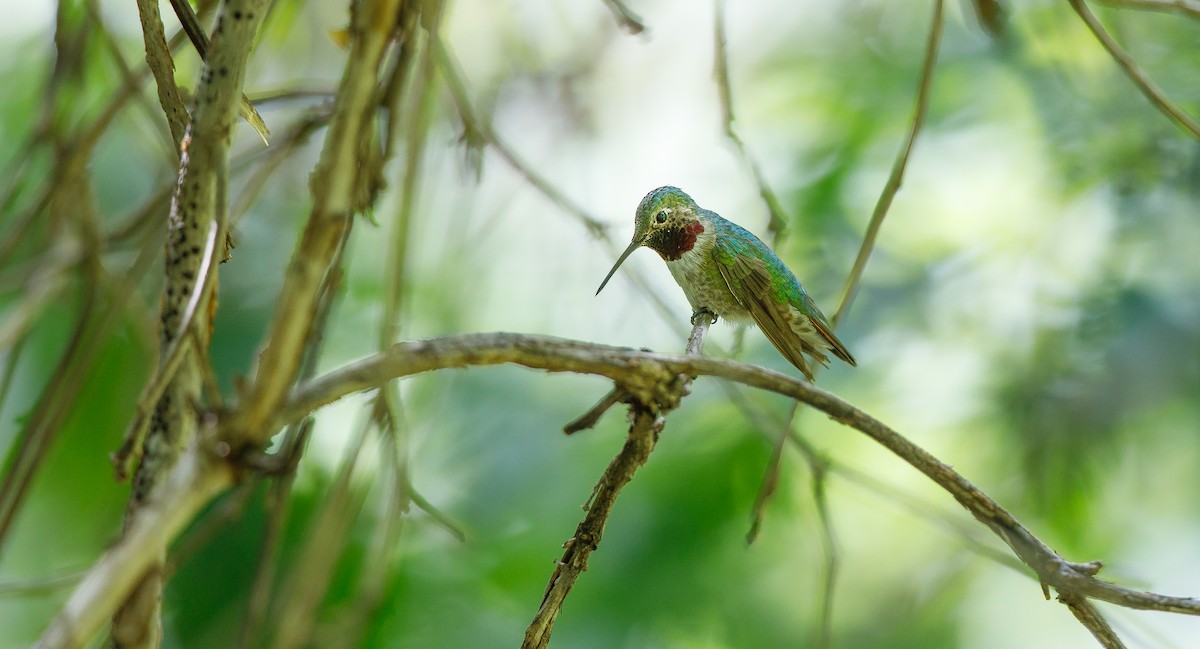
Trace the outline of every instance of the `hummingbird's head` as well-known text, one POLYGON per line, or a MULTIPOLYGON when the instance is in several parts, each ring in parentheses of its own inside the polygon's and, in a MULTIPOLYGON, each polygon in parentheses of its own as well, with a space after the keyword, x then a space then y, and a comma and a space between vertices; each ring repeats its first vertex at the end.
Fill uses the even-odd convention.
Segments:
POLYGON ((699 221, 697 214, 699 207, 689 195, 676 187, 666 186, 653 190, 644 197, 637 208, 633 240, 650 247, 657 233, 684 228, 699 221))
POLYGON ((651 247, 667 261, 678 260, 695 245, 697 236, 705 230, 699 215, 700 208, 691 197, 676 187, 664 186, 651 191, 643 198, 636 211, 634 233, 630 244, 620 256, 598 289, 597 294, 601 291, 618 268, 633 251, 642 246, 651 247))

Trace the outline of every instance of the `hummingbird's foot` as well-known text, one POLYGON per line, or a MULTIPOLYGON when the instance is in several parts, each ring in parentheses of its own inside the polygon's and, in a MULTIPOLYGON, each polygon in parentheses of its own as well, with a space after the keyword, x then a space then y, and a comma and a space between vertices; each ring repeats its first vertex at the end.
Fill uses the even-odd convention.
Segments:
POLYGON ((715 324, 718 319, 718 315, 707 307, 701 307, 692 313, 691 322, 693 326, 698 326, 701 317, 705 317, 709 318, 709 324, 715 324))

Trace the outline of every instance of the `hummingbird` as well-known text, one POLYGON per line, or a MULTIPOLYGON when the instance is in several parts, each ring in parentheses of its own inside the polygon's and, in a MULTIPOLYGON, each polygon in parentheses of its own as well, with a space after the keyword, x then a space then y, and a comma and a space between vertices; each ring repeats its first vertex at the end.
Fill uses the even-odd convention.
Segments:
POLYGON ((661 256, 695 311, 693 317, 716 316, 738 324, 756 324, 782 355, 811 382, 813 378, 810 362, 804 354, 827 366, 829 362, 827 351, 854 367, 857 363, 844 345, 834 334, 826 318, 787 266, 755 235, 712 211, 702 208, 687 194, 676 187, 662 186, 644 196, 636 210, 633 240, 619 257, 597 290, 597 296, 624 261, 641 246, 651 248, 661 256))

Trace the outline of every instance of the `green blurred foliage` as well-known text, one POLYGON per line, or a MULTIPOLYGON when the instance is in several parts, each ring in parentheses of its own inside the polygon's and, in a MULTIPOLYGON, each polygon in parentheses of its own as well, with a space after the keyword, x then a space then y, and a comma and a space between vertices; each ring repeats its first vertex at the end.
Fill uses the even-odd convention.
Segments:
MULTIPOLYGON (((950 3, 928 121, 842 332, 861 367, 833 367, 821 384, 871 412, 960 470, 1070 560, 1104 559, 1110 579, 1161 592, 1194 595, 1198 581, 1200 421, 1200 147, 1138 93, 1063 2, 1010 5, 1006 33, 996 41, 980 31, 967 3, 950 3)), ((597 429, 566 439, 558 431, 608 389, 603 380, 487 367, 414 377, 401 385, 411 486, 466 531, 464 543, 416 505, 409 508, 374 610, 360 599, 385 514, 384 445, 373 441, 351 480, 352 501, 362 501, 317 616, 313 647, 516 647, 597 477, 623 440, 623 414, 614 408, 597 429)), ((711 7, 665 1, 633 4, 652 30, 642 38, 622 34, 601 3, 451 3, 443 35, 461 62, 474 102, 536 170, 609 223, 614 239, 624 242, 637 199, 656 184, 679 184, 705 204, 765 236, 765 209, 721 133, 711 77, 711 7)), ((622 494, 598 551, 563 609, 552 646, 689 648, 809 646, 819 627, 825 552, 808 463, 789 452, 758 542, 743 542, 771 443, 716 386, 702 380, 669 421, 655 455, 622 494)), ((666 322, 625 282, 591 297, 611 258, 571 217, 544 199, 489 148, 476 177, 453 103, 439 83, 402 288, 383 277, 404 165, 399 155, 372 223, 359 219, 319 372, 375 351, 385 294, 404 290, 402 336, 415 338, 468 331, 519 330, 675 352, 688 310, 661 265, 646 254, 639 263, 680 316, 666 322)), ((780 252, 830 313, 910 117, 929 16, 926 2, 730 5, 728 46, 738 127, 792 218, 780 252)), ((841 566, 833 600, 833 644, 846 647, 1088 646, 1089 637, 1057 604, 1042 602, 1037 583, 976 552, 971 518, 901 462, 819 415, 803 411, 795 427, 824 455, 878 480, 894 493, 873 491, 852 473, 829 473, 825 488, 841 566)), ((8 586, 84 569, 118 535, 127 486, 114 483, 107 457, 119 444, 153 360, 159 267, 153 268, 110 330, 0 552, 0 582, 8 586)), ((44 147, 22 162, 23 145, 46 119, 74 127, 91 123, 122 82, 98 34, 80 35, 83 7, 69 2, 64 18, 86 75, 61 82, 70 110, 42 115, 53 50, 51 15, 0 39, 0 166, 16 189, 0 211, 1 238, 34 203, 53 161, 44 147)), ((292 246, 308 212, 307 179, 325 134, 319 130, 283 163, 235 226, 235 259, 224 266, 211 356, 224 395, 253 367, 292 246)), ((166 647, 229 647, 240 635, 266 526, 266 483, 216 501, 176 544, 181 554, 166 599, 166 647)), ((149 87, 111 125, 86 165, 101 227, 115 230, 176 177, 168 139, 149 87)), ((280 4, 254 55, 247 91, 334 88, 345 56, 326 36, 346 20, 339 6, 280 4)), ((366 417, 363 398, 322 411, 297 478, 281 540, 276 588, 286 588, 334 486, 347 442, 366 417)), ((1097 9, 1106 24, 1171 98, 1200 113, 1198 23, 1179 16, 1097 9)), ((79 282, 38 315, 24 344, 2 350, 15 378, 0 410, 0 448, 9 458, 41 390, 57 366, 80 311, 79 282)), ((28 646, 70 591, 0 591, 0 649, 28 646)), ((1197 624, 1105 608, 1133 646, 1190 646, 1197 624)), ((37 260, 63 233, 40 221, 0 270, 5 319, 22 304, 22 264, 37 260)), ((141 60, 140 34, 132 10, 101 2, 105 26, 131 66, 141 60)), ((244 127, 236 140, 235 201, 266 154, 244 127)), ((277 139, 324 100, 303 97, 262 110, 277 139)), ((789 370, 757 332, 749 331, 743 359, 789 370)), ((104 268, 117 276, 133 261, 137 236, 104 250, 104 268)), ((178 61, 181 87, 192 87, 198 63, 187 53, 178 61)), ((788 405, 769 395, 749 394, 749 400, 782 418, 788 405)), ((711 350, 730 347, 730 332, 717 327, 711 350)))

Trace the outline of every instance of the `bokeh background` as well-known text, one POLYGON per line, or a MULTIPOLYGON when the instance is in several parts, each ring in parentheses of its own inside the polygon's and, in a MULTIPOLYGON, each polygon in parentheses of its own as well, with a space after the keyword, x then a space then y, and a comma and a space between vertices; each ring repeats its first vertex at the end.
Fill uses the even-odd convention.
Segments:
MULTIPOLYGON (((840 335, 860 362, 823 371, 819 384, 880 418, 963 473, 1071 561, 1103 560, 1109 580, 1168 594, 1200 595, 1200 146, 1137 92, 1064 1, 1012 5, 1001 38, 983 30, 968 3, 950 2, 927 122, 840 335)), ((592 294, 631 232, 634 208, 647 190, 668 183, 767 239, 768 209, 723 130, 714 70, 714 5, 680 0, 630 1, 649 29, 630 36, 601 1, 455 0, 447 5, 442 32, 474 106, 527 166, 607 226, 607 244, 464 127, 444 78, 435 80, 404 278, 401 338, 479 331, 525 332, 681 352, 690 308, 658 258, 644 249, 626 263, 671 307, 666 314, 621 271, 599 297, 592 294)), ((280 542, 278 594, 304 569, 329 573, 311 647, 516 647, 597 477, 623 441, 624 418, 614 409, 595 430, 567 439, 560 430, 610 387, 600 379, 503 368, 444 371, 401 383, 411 487, 453 524, 412 506, 397 529, 380 467, 391 448, 371 434, 348 472, 368 397, 350 398, 322 411, 296 477, 280 542), (331 498, 345 498, 332 522, 322 516, 331 498)), ((558 621, 552 646, 696 648, 810 646, 818 636, 828 553, 808 463, 789 450, 758 541, 745 544, 755 495, 771 455, 770 433, 753 425, 720 387, 702 378, 669 423, 650 462, 623 493, 603 539, 558 621)), ((763 0, 724 8, 735 125, 790 218, 778 251, 828 313, 832 312, 910 119, 931 12, 930 2, 763 0)), ((1094 643, 1063 606, 1045 600, 1031 575, 1003 560, 1008 550, 926 479, 855 432, 803 410, 793 428, 836 465, 821 481, 839 561, 831 608, 834 647, 1067 647, 1094 643)), ((70 591, 72 580, 117 536, 129 485, 114 482, 109 463, 156 357, 155 324, 161 266, 151 266, 90 355, 78 392, 0 549, 0 649, 29 646, 70 591)), ((23 158, 23 147, 39 123, 87 124, 123 83, 112 52, 137 67, 143 56, 134 3, 100 1, 10 5, 0 26, 0 166, 5 172, 0 236, 8 240, 54 164, 47 147, 23 158), (62 82, 69 109, 47 116, 42 101, 55 57, 55 20, 78 23, 79 76, 62 82)), ((296 235, 308 212, 307 181, 325 132, 299 144, 261 187, 250 180, 271 151, 243 124, 235 141, 235 258, 223 266, 212 356, 224 391, 253 366, 296 235)), ((5 374, 0 437, 8 472, 22 433, 84 310, 85 268, 53 264, 66 233, 40 221, 4 256, 0 279, 5 374), (49 300, 33 302, 33 275, 45 269, 59 279, 49 300)), ((262 548, 270 481, 223 496, 176 545, 176 571, 166 596, 165 647, 236 647, 262 548)), ((141 245, 161 245, 161 220, 130 220, 173 180, 176 166, 150 84, 104 133, 86 167, 104 235, 136 222, 136 236, 105 238, 104 268, 119 277, 141 245)), ((253 56, 246 88, 250 97, 305 91, 259 105, 276 138, 327 101, 346 59, 329 34, 347 22, 342 3, 278 3, 253 56)), ((318 366, 325 371, 375 351, 388 281, 384 271, 405 168, 403 153, 387 167, 388 190, 349 241, 348 272, 318 366)), ((1151 77, 1182 107, 1200 111, 1200 22, 1189 16, 1096 6, 1095 10, 1151 77)), ((1100 605, 1130 647, 1196 647, 1200 621, 1100 605)), ((739 358, 795 374, 760 333, 745 331, 739 358)), ((738 348, 738 332, 723 324, 713 328, 711 354, 738 348)), ((791 405, 775 395, 747 394, 754 405, 782 418, 791 405)), ((192 52, 178 57, 180 86, 192 88, 199 64, 192 52)), ((273 608, 256 647, 285 615, 273 608)))

